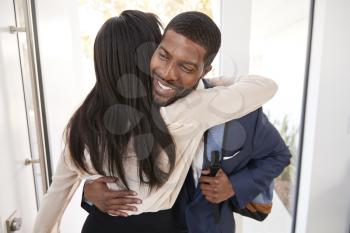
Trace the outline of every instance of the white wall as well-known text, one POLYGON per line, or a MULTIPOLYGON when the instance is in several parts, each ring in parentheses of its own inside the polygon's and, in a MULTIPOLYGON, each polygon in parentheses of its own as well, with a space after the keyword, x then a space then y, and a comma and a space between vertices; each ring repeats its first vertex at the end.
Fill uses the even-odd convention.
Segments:
POLYGON ((350 64, 350 14, 350 2, 346 0, 318 0, 316 4, 314 32, 312 48, 311 67, 307 104, 307 110, 301 181, 299 204, 297 222, 297 233, 348 233, 350 221, 350 188, 349 184, 350 172, 350 74, 349 70, 350 64))
MULTIPOLYGON (((251 20, 252 0, 221 0, 220 13, 220 29, 222 33, 222 42, 219 55, 220 67, 220 75, 223 75, 233 77, 250 73, 249 72, 249 62, 250 58, 249 56, 251 24, 251 20)), ((239 215, 235 215, 236 229, 237 233, 242 232, 243 226, 243 218, 239 215)))
POLYGON ((220 70, 222 75, 233 76, 245 74, 248 74, 249 70, 249 45, 250 41, 251 19, 251 7, 252 3, 251 0, 221 0, 221 20, 222 42, 220 58, 221 62, 221 68, 220 70))

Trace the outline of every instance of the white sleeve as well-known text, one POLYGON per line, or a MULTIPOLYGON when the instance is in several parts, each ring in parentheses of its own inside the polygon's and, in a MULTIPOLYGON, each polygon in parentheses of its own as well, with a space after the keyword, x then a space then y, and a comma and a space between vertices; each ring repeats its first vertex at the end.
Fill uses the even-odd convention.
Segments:
POLYGON ((255 75, 241 76, 233 85, 226 87, 222 86, 206 89, 196 90, 187 96, 178 100, 171 105, 161 108, 161 113, 167 125, 176 124, 182 125, 183 124, 199 123, 200 127, 204 130, 231 120, 239 118, 259 108, 274 96, 277 90, 277 85, 273 80, 263 77, 255 75))
POLYGON ((80 184, 81 180, 78 170, 73 166, 67 153, 65 150, 59 160, 56 169, 55 173, 52 180, 52 183, 49 188, 43 199, 35 221, 33 233, 58 233, 60 221, 65 210, 73 195, 80 184))

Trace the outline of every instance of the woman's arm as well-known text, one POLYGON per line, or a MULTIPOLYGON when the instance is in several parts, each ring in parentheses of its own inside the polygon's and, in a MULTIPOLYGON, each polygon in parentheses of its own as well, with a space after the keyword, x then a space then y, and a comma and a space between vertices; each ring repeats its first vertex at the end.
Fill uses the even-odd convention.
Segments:
POLYGON ((198 123, 205 130, 228 121, 239 118, 259 108, 274 96, 277 90, 277 85, 273 80, 255 75, 241 76, 233 85, 227 87, 223 86, 200 90, 196 90, 187 96, 178 100, 174 103, 161 109, 161 112, 167 124, 189 124, 198 123))
POLYGON ((81 181, 79 174, 69 161, 69 158, 66 149, 60 158, 54 175, 50 186, 42 201, 41 206, 38 213, 36 217, 33 233, 59 233, 59 224, 62 216, 64 212, 74 193, 78 187, 81 181))

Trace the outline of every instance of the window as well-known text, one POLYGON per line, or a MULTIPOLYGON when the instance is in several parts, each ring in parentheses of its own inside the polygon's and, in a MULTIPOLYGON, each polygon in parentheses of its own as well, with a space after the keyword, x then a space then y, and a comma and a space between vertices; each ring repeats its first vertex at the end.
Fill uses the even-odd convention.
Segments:
MULTIPOLYGON (((218 3, 214 0, 170 0, 166 1, 158 0, 121 0, 117 1, 107 0, 79 0, 79 16, 80 32, 85 59, 86 70, 90 70, 87 74, 94 74, 93 70, 92 59, 93 54, 92 50, 95 36, 96 36, 97 32, 101 26, 108 18, 119 15, 123 11, 129 9, 137 9, 142 11, 155 13, 160 19, 164 27, 165 27, 174 16, 182 12, 191 10, 200 11, 210 16, 217 23, 219 23, 218 3)), ((218 75, 218 59, 216 59, 213 64, 213 68, 209 76, 218 75)))
POLYGON ((294 1, 252 0, 251 17, 250 54, 249 72, 266 76, 275 80, 279 84, 279 89, 277 94, 272 101, 268 103, 264 109, 270 120, 279 131, 284 140, 288 146, 292 155, 291 163, 275 181, 275 189, 273 205, 273 210, 269 217, 262 223, 243 218, 242 223, 242 233, 287 233, 291 232, 293 222, 296 188, 299 153, 299 143, 302 109, 308 38, 309 16, 309 0, 294 1))

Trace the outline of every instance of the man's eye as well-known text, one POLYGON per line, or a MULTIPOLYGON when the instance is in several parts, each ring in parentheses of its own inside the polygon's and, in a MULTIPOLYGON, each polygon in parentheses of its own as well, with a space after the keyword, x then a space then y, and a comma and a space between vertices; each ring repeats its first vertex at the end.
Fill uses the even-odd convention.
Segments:
POLYGON ((166 55, 160 52, 159 55, 159 57, 163 60, 167 59, 166 58, 166 55))
POLYGON ((189 73, 190 73, 194 70, 193 69, 185 66, 181 66, 181 68, 184 72, 189 73))

